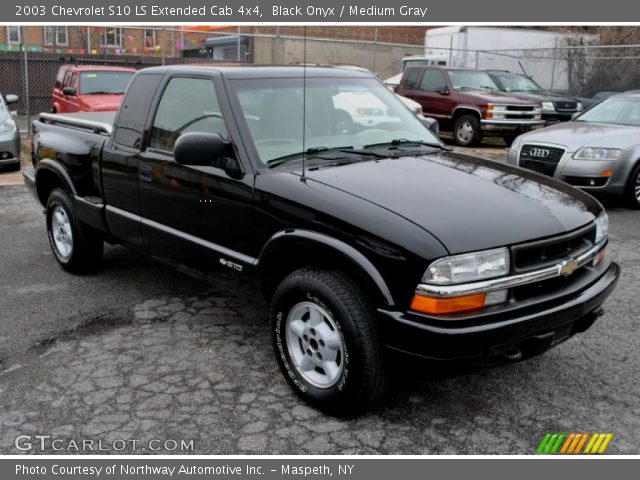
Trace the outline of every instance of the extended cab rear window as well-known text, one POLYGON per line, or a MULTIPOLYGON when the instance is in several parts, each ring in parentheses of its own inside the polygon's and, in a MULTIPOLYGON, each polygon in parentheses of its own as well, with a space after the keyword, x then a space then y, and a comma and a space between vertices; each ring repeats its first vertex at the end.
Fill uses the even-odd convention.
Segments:
POLYGON ((120 109, 117 120, 114 138, 116 143, 125 146, 140 149, 146 119, 151 103, 154 98, 156 90, 162 78, 161 74, 140 74, 133 79, 127 91, 120 109))

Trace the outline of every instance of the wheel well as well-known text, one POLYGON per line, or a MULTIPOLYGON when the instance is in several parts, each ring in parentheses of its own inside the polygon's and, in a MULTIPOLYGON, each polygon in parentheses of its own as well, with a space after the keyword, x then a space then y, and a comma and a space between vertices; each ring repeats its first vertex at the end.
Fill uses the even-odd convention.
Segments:
POLYGON ((64 182, 58 175, 51 171, 47 170, 42 170, 37 173, 37 178, 36 185, 38 197, 42 205, 45 206, 52 190, 56 188, 60 188, 68 192, 68 189, 64 182))
POLYGON ((452 120, 453 122, 457 121, 457 119, 464 115, 473 115, 479 119, 480 119, 480 114, 476 110, 468 108, 462 107, 457 109, 453 112, 452 120))
POLYGON ((385 304, 385 299, 382 293, 370 276, 358 265, 348 257, 340 252, 330 247, 310 242, 298 242, 292 243, 288 242, 269 251, 260 261, 260 275, 264 297, 269 303, 278 286, 286 276, 298 269, 306 267, 316 267, 330 271, 339 271, 351 277, 376 306, 385 304))

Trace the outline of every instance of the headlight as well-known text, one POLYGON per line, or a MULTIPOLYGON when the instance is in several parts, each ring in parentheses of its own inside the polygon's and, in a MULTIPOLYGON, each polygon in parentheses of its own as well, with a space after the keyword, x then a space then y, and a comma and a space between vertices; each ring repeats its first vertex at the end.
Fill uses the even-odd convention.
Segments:
POLYGON ((606 239, 608 235, 609 226, 608 213, 604 212, 598 216, 595 221, 596 227, 596 234, 595 243, 597 244, 606 239))
POLYGON ((576 107, 576 111, 580 112, 581 111, 585 108, 584 107, 582 103, 581 102, 577 102, 576 107))
POLYGON ((610 148, 588 147, 582 147, 575 153, 573 158, 579 160, 614 160, 618 158, 623 150, 610 148))
POLYGON ((477 281, 502 276, 507 275, 509 271, 509 252, 507 248, 499 248, 491 250, 447 257, 434 261, 428 268, 422 278, 423 282, 431 284, 444 285, 454 284, 477 281))
POLYGON ((487 104, 486 117, 488 119, 506 119, 506 115, 508 111, 508 109, 506 105, 487 104))
POLYGON ((542 102, 541 107, 543 111, 554 111, 556 110, 555 106, 553 102, 542 102))
POLYGON ((14 121, 10 118, 8 118, 1 123, 0 124, 0 133, 10 133, 15 131, 16 129, 16 125, 14 121))

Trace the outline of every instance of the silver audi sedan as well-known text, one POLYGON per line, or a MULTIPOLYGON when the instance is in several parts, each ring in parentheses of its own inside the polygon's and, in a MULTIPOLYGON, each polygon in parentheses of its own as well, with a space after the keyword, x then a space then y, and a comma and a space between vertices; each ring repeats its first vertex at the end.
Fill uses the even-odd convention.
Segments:
POLYGON ((630 206, 634 208, 640 208, 640 90, 615 95, 587 110, 571 121, 523 134, 514 141, 508 152, 508 162, 512 164, 558 178, 572 185, 591 192, 601 192, 624 195, 630 206))

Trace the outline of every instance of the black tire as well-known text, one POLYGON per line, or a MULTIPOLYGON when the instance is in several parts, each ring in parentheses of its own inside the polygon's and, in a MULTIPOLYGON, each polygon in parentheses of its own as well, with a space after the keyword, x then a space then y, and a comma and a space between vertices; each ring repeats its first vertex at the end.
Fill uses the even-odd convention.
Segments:
MULTIPOLYGON (((104 242, 101 234, 94 229, 80 222, 77 216, 71 200, 67 193, 61 189, 57 188, 50 193, 46 207, 46 223, 49 242, 56 259, 63 269, 75 274, 82 274, 94 271, 99 267, 102 259, 104 242), (65 240, 70 238, 71 250, 66 253, 57 245, 53 228, 61 223, 53 220, 54 215, 59 213, 68 219, 68 225, 71 235, 64 235, 65 240)), ((58 228, 57 233, 61 232, 65 228, 58 228)))
POLYGON ((636 188, 640 188, 640 161, 632 171, 627 182, 627 186, 624 194, 626 202, 629 208, 636 209, 640 209, 640 199, 639 197, 640 193, 636 193, 636 188))
POLYGON ((349 277, 342 273, 326 271, 314 268, 303 268, 292 273, 283 280, 274 294, 271 305, 272 339, 278 363, 286 379, 297 394, 308 403, 327 413, 340 416, 361 413, 380 403, 388 390, 388 376, 384 350, 377 332, 373 308, 366 296, 349 277), (292 357, 291 351, 302 346, 302 340, 298 338, 299 346, 294 343, 290 349, 288 336, 289 316, 302 304, 315 305, 329 315, 322 320, 328 324, 333 323, 337 328, 329 327, 334 335, 338 333, 344 353, 342 359, 343 367, 334 385, 319 387, 306 379, 296 359, 292 357))
POLYGON ((482 132, 479 119, 473 115, 463 115, 455 121, 453 131, 453 137, 456 143, 461 146, 468 147, 478 145, 482 139, 482 132))

